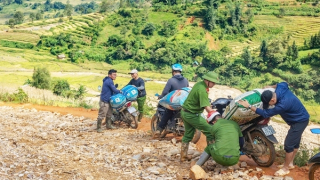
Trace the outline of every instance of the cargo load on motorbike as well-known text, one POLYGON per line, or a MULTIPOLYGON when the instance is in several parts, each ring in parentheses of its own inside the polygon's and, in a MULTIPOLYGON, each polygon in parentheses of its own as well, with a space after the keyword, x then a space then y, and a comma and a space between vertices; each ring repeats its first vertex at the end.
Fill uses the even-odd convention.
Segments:
POLYGON ((126 98, 123 94, 119 93, 119 94, 114 95, 110 97, 110 103, 111 107, 115 109, 119 109, 127 102, 126 98))
POLYGON ((131 101, 135 101, 137 99, 138 95, 138 91, 137 87, 136 87, 132 85, 128 85, 126 86, 121 89, 122 93, 127 99, 127 100, 131 101))
POLYGON ((191 88, 190 87, 186 87, 179 90, 175 90, 169 93, 165 96, 159 101, 159 104, 164 107, 171 110, 179 110, 181 109, 184 102, 189 94, 191 90, 191 88))
POLYGON ((259 115, 249 109, 246 108, 238 104, 237 101, 243 99, 243 100, 247 100, 251 105, 257 108, 263 109, 263 104, 260 97, 262 93, 266 90, 270 90, 274 92, 276 90, 272 88, 267 88, 269 89, 255 89, 251 91, 246 92, 239 96, 235 98, 231 101, 229 106, 227 106, 222 116, 225 120, 226 119, 232 120, 238 123, 239 125, 244 124, 258 117, 259 115))

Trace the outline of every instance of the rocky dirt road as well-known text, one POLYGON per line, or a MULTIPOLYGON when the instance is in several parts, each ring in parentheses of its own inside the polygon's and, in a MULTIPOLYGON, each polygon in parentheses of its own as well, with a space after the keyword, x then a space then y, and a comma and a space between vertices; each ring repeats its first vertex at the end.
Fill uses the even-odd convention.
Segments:
MULTIPOLYGON (((152 138, 148 131, 150 125, 146 118, 139 126, 140 130, 122 129, 107 131, 100 134, 95 132, 95 118, 98 112, 68 108, 46 107, 28 105, 0 104, 0 139, 0 179, 84 179, 88 180, 95 179, 188 179, 190 163, 179 163, 179 156, 180 142, 167 138, 161 141, 152 138), (40 111, 35 108, 47 111, 40 111)), ((269 168, 262 168, 256 167, 255 162, 243 156, 240 161, 245 162, 245 167, 221 167, 210 160, 204 167, 211 179, 270 179, 276 170, 275 165, 269 168)), ((307 179, 306 174, 308 167, 294 169, 285 179, 307 179)), ((285 132, 287 127, 282 124, 272 123, 277 132, 277 137, 280 141, 285 132)), ((201 152, 201 143, 191 146, 189 154, 196 158, 201 152)), ((308 144, 318 138, 308 134, 304 134, 304 142, 308 144)))

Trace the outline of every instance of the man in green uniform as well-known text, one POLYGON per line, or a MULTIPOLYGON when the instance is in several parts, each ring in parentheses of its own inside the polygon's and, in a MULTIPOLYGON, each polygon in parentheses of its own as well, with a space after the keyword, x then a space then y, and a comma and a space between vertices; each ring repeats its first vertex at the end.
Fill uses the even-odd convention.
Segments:
POLYGON ((231 166, 237 164, 239 160, 240 156, 240 147, 242 147, 244 143, 243 136, 240 129, 239 125, 235 121, 222 119, 220 114, 216 111, 212 111, 208 114, 208 118, 207 120, 209 124, 214 124, 211 126, 210 133, 213 135, 215 142, 207 146, 202 154, 196 164, 200 166, 204 164, 208 160, 211 155, 214 161, 224 166, 231 166))
POLYGON ((139 114, 138 119, 138 120, 140 123, 143 116, 144 110, 144 105, 146 100, 146 96, 145 83, 143 79, 139 77, 138 72, 136 69, 133 69, 130 73, 132 78, 128 84, 128 85, 132 85, 136 87, 137 87, 138 91, 139 91, 137 101, 139 114))
POLYGON ((189 143, 193 138, 196 128, 206 135, 208 144, 212 142, 213 138, 210 132, 211 127, 207 122, 201 115, 204 109, 208 112, 212 111, 212 109, 208 98, 209 88, 211 88, 216 84, 214 83, 219 83, 219 79, 217 74, 213 72, 209 72, 203 76, 204 80, 199 82, 194 85, 192 89, 184 103, 182 107, 181 116, 184 122, 185 130, 184 135, 182 139, 181 150, 181 154, 180 152, 181 157, 180 161, 191 160, 187 156, 188 151, 189 143))

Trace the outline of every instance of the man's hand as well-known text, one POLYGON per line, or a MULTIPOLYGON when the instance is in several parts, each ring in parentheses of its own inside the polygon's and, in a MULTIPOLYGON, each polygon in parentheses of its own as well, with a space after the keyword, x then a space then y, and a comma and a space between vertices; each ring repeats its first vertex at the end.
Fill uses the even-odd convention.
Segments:
POLYGON ((208 113, 211 111, 213 111, 212 107, 210 106, 206 106, 205 109, 208 113))
POLYGON ((248 108, 250 104, 245 100, 239 100, 238 103, 246 108, 248 108))

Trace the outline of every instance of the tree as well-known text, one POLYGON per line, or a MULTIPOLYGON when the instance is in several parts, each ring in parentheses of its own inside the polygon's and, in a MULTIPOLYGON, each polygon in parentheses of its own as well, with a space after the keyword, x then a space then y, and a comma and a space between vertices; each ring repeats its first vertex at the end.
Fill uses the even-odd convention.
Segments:
POLYGON ((225 64, 226 62, 225 58, 223 57, 219 51, 217 51, 211 50, 213 51, 208 51, 204 56, 203 60, 202 61, 203 66, 207 68, 205 69, 212 70, 213 70, 225 64))
POLYGON ((31 13, 30 13, 29 17, 32 21, 32 24, 36 16, 33 12, 31 13))
POLYGON ((68 2, 65 7, 64 10, 64 14, 68 15, 66 16, 71 16, 73 11, 73 6, 68 2))
POLYGON ((266 40, 263 40, 261 45, 260 48, 260 52, 259 56, 263 58, 266 58, 268 49, 268 46, 266 40))
POLYGON ((148 36, 153 35, 154 32, 156 28, 154 24, 152 23, 147 23, 143 30, 142 31, 143 34, 148 36))
POLYGON ((13 18, 9 19, 8 25, 9 23, 10 28, 13 28, 15 24, 15 20, 13 18))
POLYGON ((55 84, 53 89, 53 93, 57 95, 62 95, 65 91, 69 91, 70 90, 70 86, 67 80, 58 80, 55 84))
POLYGON ((292 47, 292 59, 294 60, 298 59, 298 53, 299 51, 297 45, 296 45, 294 40, 292 47))
POLYGON ((102 13, 110 11, 113 11, 114 10, 114 6, 115 2, 114 0, 103 0, 100 6, 100 11, 98 12, 102 13))
POLYGON ((249 47, 247 47, 243 50, 243 54, 241 55, 245 62, 245 66, 250 67, 252 63, 252 58, 251 54, 249 50, 249 47))
POLYGON ((205 19, 206 27, 209 31, 213 31, 211 30, 215 29, 216 25, 216 8, 215 10, 213 6, 210 7, 209 6, 205 15, 205 19))
POLYGON ((24 16, 22 12, 21 11, 17 11, 14 15, 14 17, 16 24, 21 24, 23 22, 24 18, 24 16))
POLYGON ((13 1, 17 4, 23 4, 23 0, 15 0, 13 1))
POLYGON ((47 68, 42 68, 38 67, 40 68, 34 68, 34 70, 32 78, 33 79, 32 86, 37 88, 44 89, 50 89, 51 77, 50 73, 47 68))
POLYGON ((36 20, 39 20, 43 18, 43 17, 41 13, 42 12, 37 12, 35 16, 36 20))
POLYGON ((285 9, 284 8, 280 8, 279 11, 279 16, 280 18, 284 16, 285 14, 285 9))

